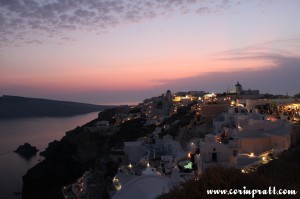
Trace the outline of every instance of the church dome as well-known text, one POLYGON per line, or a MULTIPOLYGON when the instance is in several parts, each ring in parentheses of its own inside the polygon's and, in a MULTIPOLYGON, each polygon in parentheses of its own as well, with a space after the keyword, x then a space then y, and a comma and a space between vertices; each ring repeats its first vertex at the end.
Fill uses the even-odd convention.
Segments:
POLYGON ((242 86, 238 81, 237 84, 235 86, 235 90, 237 94, 241 94, 242 90, 242 86))
POLYGON ((234 86, 238 87, 241 87, 241 85, 238 81, 237 84, 234 86))

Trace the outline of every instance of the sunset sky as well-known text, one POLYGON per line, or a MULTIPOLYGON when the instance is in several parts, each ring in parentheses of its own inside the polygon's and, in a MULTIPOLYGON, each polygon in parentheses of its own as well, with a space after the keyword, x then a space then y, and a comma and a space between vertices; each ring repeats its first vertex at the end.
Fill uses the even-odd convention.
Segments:
POLYGON ((173 92, 195 90, 201 90, 213 92, 223 92, 238 81, 247 89, 260 89, 261 93, 267 92, 277 94, 294 94, 300 92, 300 0, 294 0, 150 0, 0 0, 0 95, 14 95, 103 104, 134 103, 152 96, 157 96, 169 89, 173 92))

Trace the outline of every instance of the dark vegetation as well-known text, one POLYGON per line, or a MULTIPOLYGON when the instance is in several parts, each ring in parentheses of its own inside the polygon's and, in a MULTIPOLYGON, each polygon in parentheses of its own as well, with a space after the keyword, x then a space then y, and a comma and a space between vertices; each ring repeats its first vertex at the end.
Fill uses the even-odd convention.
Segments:
POLYGON ((178 132, 179 128, 184 126, 188 125, 195 116, 195 112, 191 112, 191 106, 195 105, 192 103, 187 106, 180 107, 177 111, 177 113, 172 115, 170 118, 168 118, 159 125, 161 127, 163 127, 165 125, 170 125, 170 128, 167 130, 162 132, 160 135, 162 137, 165 135, 169 134, 170 135, 174 138, 178 135, 178 132))
POLYGON ((136 119, 125 122, 124 123, 120 125, 120 130, 114 135, 110 138, 110 146, 112 146, 120 144, 124 142, 125 141, 134 141, 138 138, 142 136, 144 136, 154 131, 154 130, 156 126, 154 125, 150 125, 144 126, 144 124, 146 121, 146 120, 142 118, 137 118, 139 119, 136 119))
POLYGON ((0 119, 14 118, 29 117, 49 117, 68 116, 88 113, 102 110, 104 109, 114 107, 112 106, 108 106, 87 104, 81 103, 62 101, 43 99, 29 98, 13 96, 8 96, 4 95, 3 97, 0 97, 0 119))
POLYGON ((98 118, 100 121, 103 120, 109 121, 110 124, 114 124, 116 122, 115 117, 114 119, 115 114, 123 114, 128 113, 129 110, 130 112, 130 107, 128 106, 120 106, 118 107, 112 108, 104 110, 103 111, 99 113, 98 118))
POLYGON ((225 168, 217 165, 208 169, 198 180, 193 180, 185 183, 180 187, 178 187, 169 193, 161 196, 159 198, 169 199, 182 198, 194 199, 199 198, 204 199, 209 198, 223 198, 227 199, 236 198, 251 198, 251 195, 207 195, 207 190, 214 189, 239 189, 243 190, 244 185, 249 190, 253 189, 268 190, 271 185, 271 187, 275 186, 277 190, 282 189, 293 189, 299 192, 296 196, 288 195, 255 195, 255 198, 300 198, 300 177, 299 173, 300 167, 300 145, 287 151, 278 159, 272 161, 268 164, 263 165, 258 168, 256 172, 245 174, 240 172, 242 171, 232 168, 225 168))
POLYGON ((265 165, 260 166, 257 171, 257 175, 258 174, 282 183, 287 185, 287 186, 291 184, 297 185, 299 190, 299 195, 300 193, 300 145, 297 145, 291 149, 287 151, 286 151, 281 155, 279 159, 274 160, 265 165))
MULTIPOLYGON (((131 120, 125 122, 120 125, 120 130, 114 134, 114 135, 109 138, 109 146, 112 147, 116 145, 118 145, 124 142, 125 141, 135 141, 139 137, 146 135, 150 133, 154 130, 156 126, 154 125, 150 125, 144 126, 146 119, 142 118, 140 118, 131 120)), ((118 107, 110 109, 105 110, 99 113, 98 119, 101 120, 106 120, 110 122, 110 124, 113 124, 117 121, 113 118, 115 114, 117 114, 138 113, 141 109, 137 107, 131 108, 127 106, 120 106, 122 107, 118 107)))

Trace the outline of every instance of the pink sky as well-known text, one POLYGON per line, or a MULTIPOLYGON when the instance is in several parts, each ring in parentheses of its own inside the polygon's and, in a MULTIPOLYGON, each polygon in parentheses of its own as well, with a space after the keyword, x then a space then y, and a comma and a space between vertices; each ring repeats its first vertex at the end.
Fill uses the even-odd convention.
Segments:
POLYGON ((131 101, 139 101, 151 95, 159 95, 170 87, 172 91, 187 90, 224 91, 228 84, 232 86, 236 81, 245 82, 249 88, 260 89, 256 79, 247 77, 247 72, 261 74, 264 70, 274 74, 286 66, 282 80, 286 86, 272 79, 261 78, 270 83, 261 87, 262 92, 300 92, 298 86, 290 79, 290 75, 296 73, 297 67, 293 65, 299 58, 300 30, 298 24, 300 2, 296 0, 284 1, 216 1, 172 1, 168 0, 163 3, 152 1, 148 4, 144 2, 134 1, 111 1, 98 5, 99 0, 55 2, 50 0, 31 5, 17 1, 5 1, 0 3, 0 94, 17 95, 97 103, 105 103, 131 101), (228 79, 229 74, 240 74, 236 78, 228 79), (199 77, 197 82, 188 84, 194 77, 199 77), (204 78, 206 83, 213 79, 215 80, 207 85, 203 82, 204 78), (216 80, 215 75, 223 72, 223 77, 218 75, 216 80))

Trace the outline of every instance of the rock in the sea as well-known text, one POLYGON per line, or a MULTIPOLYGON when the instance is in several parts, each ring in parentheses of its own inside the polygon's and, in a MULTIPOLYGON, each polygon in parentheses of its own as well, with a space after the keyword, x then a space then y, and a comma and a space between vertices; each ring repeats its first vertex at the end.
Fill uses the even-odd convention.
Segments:
POLYGON ((37 155, 35 154, 39 151, 38 150, 37 148, 33 146, 28 143, 23 144, 25 145, 21 145, 16 149, 18 150, 13 151, 25 157, 29 157, 35 155, 37 155))

